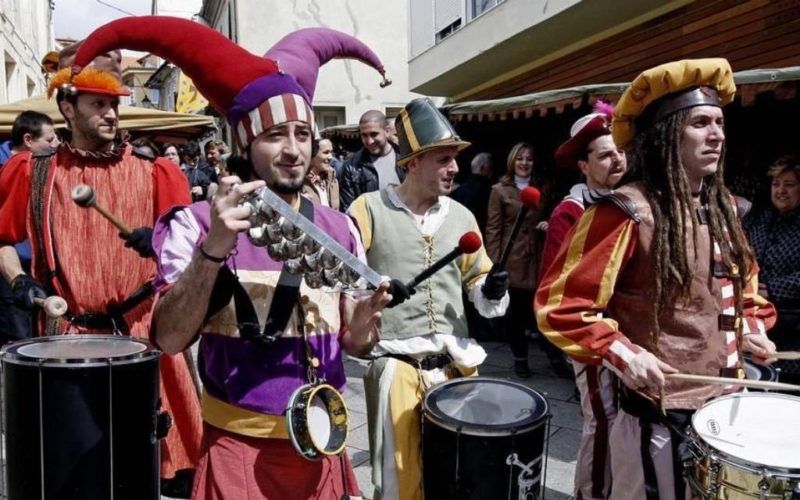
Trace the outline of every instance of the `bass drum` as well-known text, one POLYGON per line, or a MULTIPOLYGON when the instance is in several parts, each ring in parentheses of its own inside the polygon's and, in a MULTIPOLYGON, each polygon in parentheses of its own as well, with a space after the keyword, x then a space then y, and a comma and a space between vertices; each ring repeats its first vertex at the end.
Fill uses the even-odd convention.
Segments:
POLYGON ((426 499, 455 500, 512 499, 526 500, 542 498, 549 418, 549 408, 546 399, 536 391, 518 383, 483 377, 470 377, 448 381, 432 387, 424 397, 422 442, 423 454, 423 485, 426 499))
POLYGON ((25 340, 5 346, 1 351, 5 405, 3 419, 6 440, 7 500, 56 500, 159 499, 159 453, 156 432, 159 386, 158 364, 160 352, 142 340, 128 337, 99 335, 66 335, 25 340))

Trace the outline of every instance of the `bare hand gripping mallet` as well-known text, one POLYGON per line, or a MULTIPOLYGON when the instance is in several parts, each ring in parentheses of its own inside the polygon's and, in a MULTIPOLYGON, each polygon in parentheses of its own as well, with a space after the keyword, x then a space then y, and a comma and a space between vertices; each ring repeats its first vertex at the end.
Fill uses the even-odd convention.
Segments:
POLYGON ((57 318, 63 316, 67 311, 68 307, 66 302, 62 297, 55 295, 44 298, 34 298, 34 303, 43 309, 48 317, 53 318, 57 318))
POLYGON ((110 212, 104 207, 96 202, 95 190, 90 186, 85 184, 81 184, 72 189, 71 196, 72 200, 79 206, 85 208, 93 208, 98 211, 101 215, 113 224, 126 237, 130 235, 132 231, 123 221, 110 212))

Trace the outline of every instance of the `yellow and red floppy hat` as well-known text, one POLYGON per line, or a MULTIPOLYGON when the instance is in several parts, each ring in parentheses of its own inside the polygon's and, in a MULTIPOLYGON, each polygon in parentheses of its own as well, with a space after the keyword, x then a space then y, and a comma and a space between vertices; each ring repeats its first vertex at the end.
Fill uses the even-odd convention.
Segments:
POLYGON ((646 113, 650 119, 650 123, 654 123, 682 109, 704 105, 709 105, 723 107, 733 100, 736 89, 730 64, 725 58, 709 58, 677 61, 663 64, 645 71, 635 78, 617 103, 614 111, 611 129, 614 140, 618 147, 625 147, 635 136, 637 129, 637 119, 646 113))

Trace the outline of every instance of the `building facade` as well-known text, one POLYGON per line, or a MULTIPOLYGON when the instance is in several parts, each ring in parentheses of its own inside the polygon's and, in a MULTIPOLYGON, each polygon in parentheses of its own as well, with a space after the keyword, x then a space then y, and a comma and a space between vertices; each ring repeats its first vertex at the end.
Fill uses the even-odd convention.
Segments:
POLYGON ((454 102, 501 98, 581 85, 629 81, 645 68, 673 60, 706 57, 727 57, 735 71, 759 68, 776 68, 800 65, 800 5, 797 1, 734 0, 410 0, 410 88, 415 91, 450 97, 454 102))
MULTIPOLYGON (((153 91, 151 97, 153 107, 163 111, 175 111, 179 92, 180 69, 163 59, 157 59, 154 71, 151 71, 144 85, 153 91), (152 97, 157 97, 156 101, 152 97)), ((199 14, 203 1, 199 0, 152 0, 151 7, 151 14, 156 15, 169 16, 200 21, 199 14)))
POLYGON ((46 88, 46 79, 39 63, 47 52, 54 49, 55 45, 53 30, 53 3, 48 0, 0 0, 0 53, 2 53, 4 63, 0 70, 0 105, 43 94, 46 88))
POLYGON ((380 77, 374 70, 356 61, 330 61, 320 71, 314 98, 315 118, 320 129, 347 123, 357 123, 363 112, 376 108, 391 117, 396 115, 407 102, 420 95, 408 91, 408 0, 395 0, 377 3, 373 0, 299 0, 292 2, 265 2, 261 0, 204 0, 201 17, 210 25, 253 53, 261 54, 289 32, 306 27, 327 27, 355 36, 369 46, 383 62, 392 85, 380 89, 380 77))

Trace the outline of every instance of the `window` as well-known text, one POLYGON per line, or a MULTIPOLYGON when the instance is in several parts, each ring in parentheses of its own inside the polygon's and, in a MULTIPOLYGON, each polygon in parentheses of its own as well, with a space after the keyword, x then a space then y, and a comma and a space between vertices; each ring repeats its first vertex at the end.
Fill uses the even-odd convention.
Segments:
POLYGON ((5 53, 5 71, 6 97, 9 102, 18 99, 16 92, 16 62, 10 54, 5 53))
POLYGON ((458 19, 451 24, 447 26, 436 34, 436 41, 438 42, 444 39, 452 34, 456 31, 461 27, 461 19, 458 19))
POLYGON ((501 0, 469 0, 470 6, 470 20, 471 20, 479 16, 486 11, 497 5, 501 0))
POLYGON ((35 93, 36 89, 36 85, 34 81, 33 82, 30 78, 26 78, 27 82, 27 97, 33 97, 35 93))
POLYGON ((314 117, 318 130, 322 130, 329 127, 345 124, 345 108, 336 106, 314 106, 314 117))

